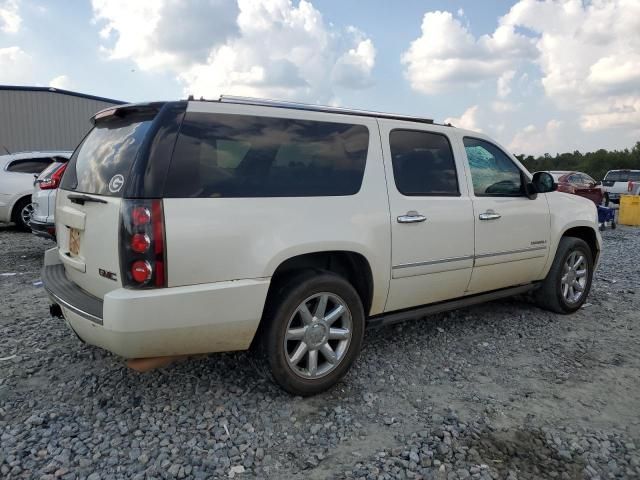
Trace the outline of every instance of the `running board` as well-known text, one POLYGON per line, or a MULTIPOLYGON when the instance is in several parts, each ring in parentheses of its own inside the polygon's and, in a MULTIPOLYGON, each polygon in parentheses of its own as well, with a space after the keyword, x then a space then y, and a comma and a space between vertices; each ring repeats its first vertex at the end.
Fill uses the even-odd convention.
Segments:
POLYGON ((474 295, 428 305, 400 311, 396 311, 370 317, 367 322, 367 327, 371 328, 389 325, 409 320, 418 319, 430 315, 447 311, 459 309, 490 301, 513 296, 526 293, 536 288, 539 284, 533 283, 474 295))

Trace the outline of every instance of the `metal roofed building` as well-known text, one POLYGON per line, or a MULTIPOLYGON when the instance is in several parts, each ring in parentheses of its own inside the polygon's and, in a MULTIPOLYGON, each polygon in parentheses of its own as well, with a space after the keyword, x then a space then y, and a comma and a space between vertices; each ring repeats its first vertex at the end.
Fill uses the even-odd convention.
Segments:
POLYGON ((59 89, 46 87, 4 86, 0 85, 0 155, 8 152, 55 150, 73 150, 91 127, 90 118, 99 110, 126 103, 121 101, 59 89))

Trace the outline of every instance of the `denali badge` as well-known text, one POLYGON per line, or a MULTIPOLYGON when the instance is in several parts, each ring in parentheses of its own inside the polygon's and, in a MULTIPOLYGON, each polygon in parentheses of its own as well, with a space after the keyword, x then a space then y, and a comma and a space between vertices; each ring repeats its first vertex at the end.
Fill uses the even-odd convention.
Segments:
POLYGON ((99 273, 99 275, 105 278, 115 281, 117 281, 117 276, 115 273, 107 271, 103 269, 98 269, 99 273))
POLYGON ((545 240, 538 240, 536 241, 531 241, 531 245, 543 245, 547 243, 547 241, 545 240))
POLYGON ((108 186, 109 190, 111 193, 115 193, 119 192, 122 187, 124 183, 124 179, 123 175, 119 174, 115 174, 111 179, 108 186))

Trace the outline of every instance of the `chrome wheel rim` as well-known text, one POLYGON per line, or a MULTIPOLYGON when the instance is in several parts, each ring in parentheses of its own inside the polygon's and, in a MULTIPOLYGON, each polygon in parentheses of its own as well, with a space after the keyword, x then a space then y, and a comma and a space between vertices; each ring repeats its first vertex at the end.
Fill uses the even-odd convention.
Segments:
POLYGON ((21 218, 23 222, 25 225, 29 225, 31 221, 34 211, 33 204, 29 203, 30 204, 25 205, 21 211, 21 218))
POLYGON ((313 295, 302 301, 289 319, 285 333, 284 344, 285 357, 289 366, 298 376, 309 379, 315 379, 325 376, 337 368, 346 355, 352 336, 352 317, 349 309, 344 301, 337 295, 327 292, 322 292, 313 295))
POLYGON ((588 264, 585 255, 578 251, 574 251, 569 256, 564 265, 561 281, 561 290, 563 298, 569 303, 575 304, 581 300, 584 294, 586 288, 588 273, 588 264))

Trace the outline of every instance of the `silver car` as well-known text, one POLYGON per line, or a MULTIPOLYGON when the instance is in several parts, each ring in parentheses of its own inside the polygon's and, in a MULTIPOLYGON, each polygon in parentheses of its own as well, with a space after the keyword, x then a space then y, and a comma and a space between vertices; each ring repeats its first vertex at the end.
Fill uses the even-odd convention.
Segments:
POLYGON ((51 239, 55 239, 55 230, 54 215, 57 191, 72 152, 66 152, 54 158, 55 161, 48 166, 37 178, 34 183, 34 189, 32 195, 32 205, 33 209, 30 224, 32 232, 36 235, 51 239))

